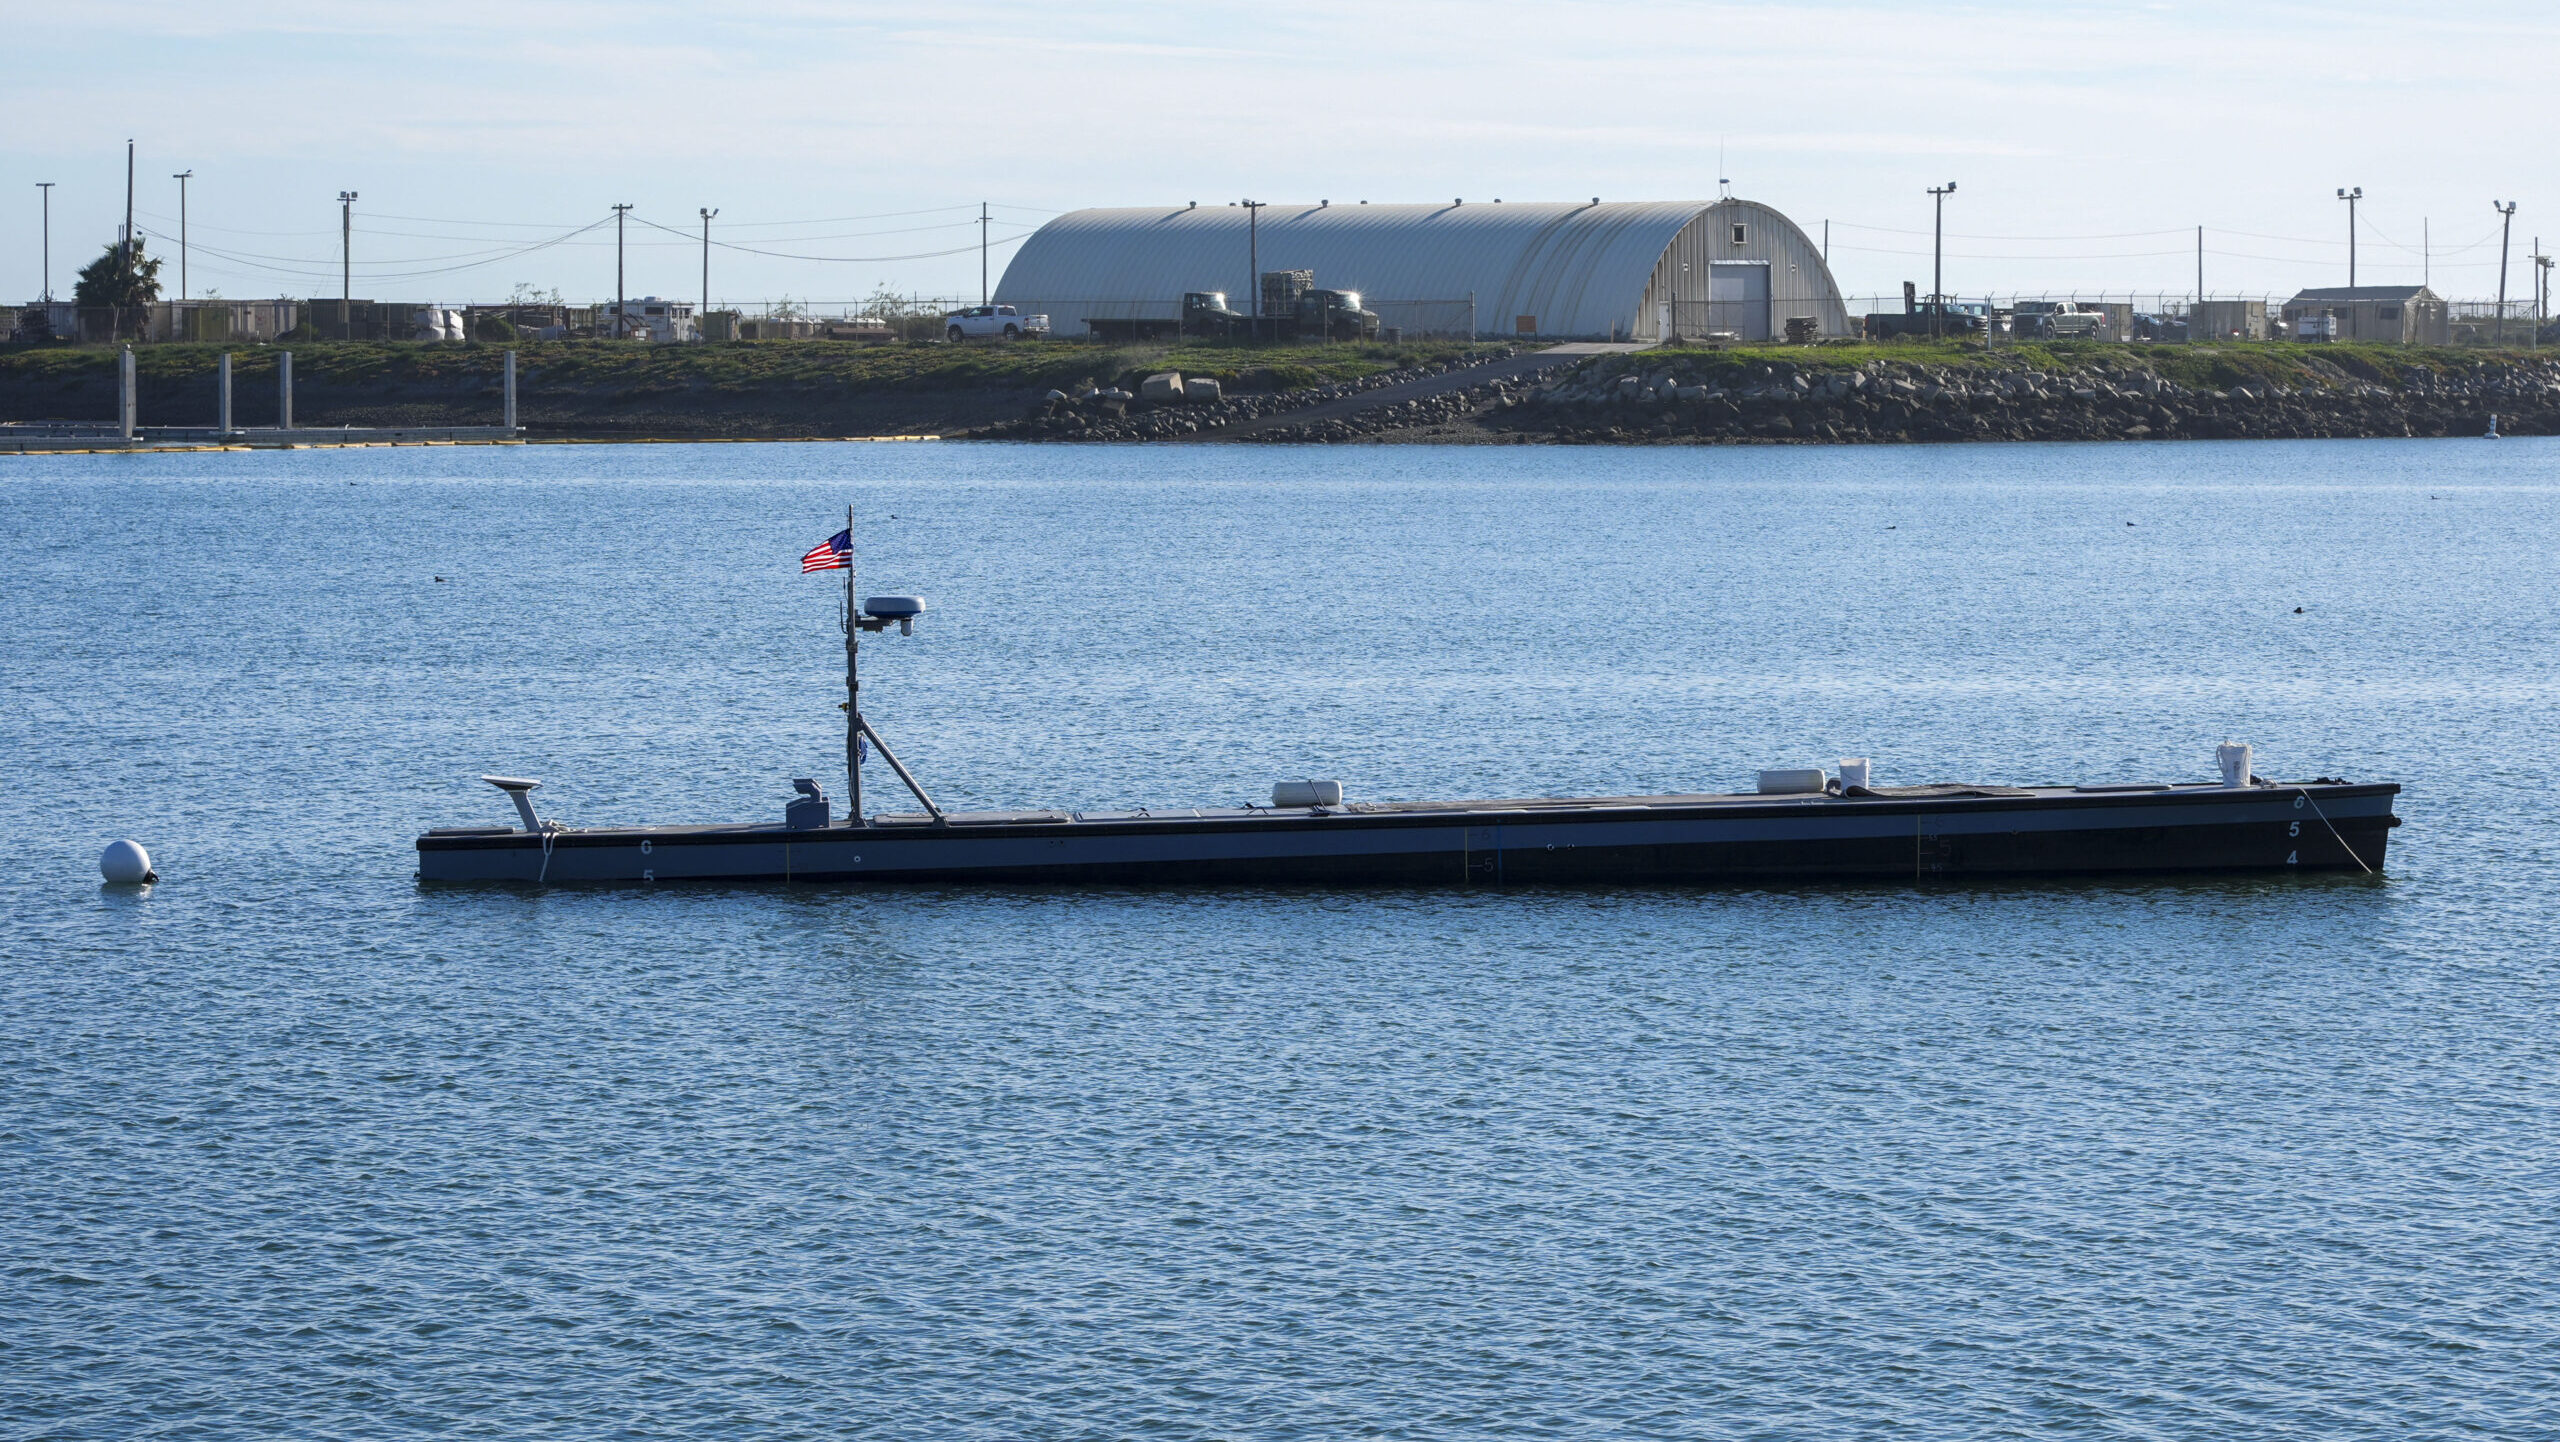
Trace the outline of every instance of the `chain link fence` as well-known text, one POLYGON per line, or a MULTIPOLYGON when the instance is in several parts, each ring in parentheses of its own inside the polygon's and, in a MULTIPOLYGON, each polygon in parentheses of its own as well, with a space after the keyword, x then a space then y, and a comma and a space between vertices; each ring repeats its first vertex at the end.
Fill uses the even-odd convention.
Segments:
MULTIPOLYGON (((260 343, 297 340, 582 339, 610 333, 609 305, 504 302, 439 305, 367 301, 207 298, 115 308, 38 301, 0 311, 0 336, 17 343, 260 343)), ((2199 318, 2226 340, 2288 335, 2283 309, 2294 293, 2212 292, 2199 299, 2191 293, 2074 291, 1950 295, 1950 313, 1991 319, 2002 338, 2033 339, 2055 329, 2039 317, 2062 305, 2097 317, 2094 340, 2186 340, 2199 318)), ((942 340, 949 314, 983 303, 975 298, 880 292, 861 298, 720 300, 682 331, 655 339, 829 339, 877 343, 942 340)), ((1817 318, 1815 305, 1749 298, 1666 301, 1676 336, 1784 340, 1795 311, 1817 318)), ((1482 316, 1473 297, 1405 299, 1364 296, 1362 305, 1379 316, 1380 335, 1407 339, 1509 336, 1514 318, 1482 316)), ((2446 341, 2456 345, 2528 345, 2560 341, 2538 298, 2444 301, 2446 341)), ((1180 300, 1116 299, 1021 303, 1024 314, 1046 313, 1055 339, 1084 339, 1088 318, 1135 324, 1167 340, 1180 333, 1180 300)), ((1868 316, 1891 318, 1913 314, 1903 293, 1846 296, 1845 309, 1853 334, 1868 316)))

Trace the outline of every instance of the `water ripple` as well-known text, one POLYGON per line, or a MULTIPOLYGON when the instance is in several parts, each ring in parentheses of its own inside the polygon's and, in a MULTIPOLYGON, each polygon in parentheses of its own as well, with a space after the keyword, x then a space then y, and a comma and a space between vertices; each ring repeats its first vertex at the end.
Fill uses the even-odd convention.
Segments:
POLYGON ((0 1431, 29 1438, 399 1437, 2529 1437, 2554 1432, 2558 1082, 2551 985, 2557 446, 2512 443, 1325 454, 680 447, 32 460, 8 468, 0 831, 23 844, 0 881, 0 1431), (878 658, 883 724, 955 803, 1228 801, 1313 769, 1373 796, 1722 786, 1776 761, 1872 753, 1893 779, 2196 776, 2226 733, 2256 740, 2264 765, 2408 782, 2390 878, 1535 893, 420 892, 408 879, 414 828, 498 816, 477 770, 537 773, 569 819, 713 819, 781 805, 784 776, 829 770, 828 597, 786 565, 849 492, 865 502, 867 579, 928 591, 937 623, 878 658), (95 888, 94 850, 122 832, 145 838, 168 879, 145 896, 95 888), (131 576, 99 570, 142 532, 194 538, 131 576))

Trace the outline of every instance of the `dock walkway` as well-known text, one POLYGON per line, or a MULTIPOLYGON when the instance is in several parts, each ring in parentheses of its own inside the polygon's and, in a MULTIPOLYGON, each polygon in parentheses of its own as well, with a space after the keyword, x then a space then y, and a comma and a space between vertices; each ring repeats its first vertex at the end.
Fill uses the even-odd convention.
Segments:
POLYGON ((0 423, 0 454, 52 453, 57 454, 144 453, 216 450, 320 448, 524 443, 523 429, 498 426, 423 427, 244 428, 225 431, 212 427, 139 427, 129 438, 113 425, 69 423, 0 423))

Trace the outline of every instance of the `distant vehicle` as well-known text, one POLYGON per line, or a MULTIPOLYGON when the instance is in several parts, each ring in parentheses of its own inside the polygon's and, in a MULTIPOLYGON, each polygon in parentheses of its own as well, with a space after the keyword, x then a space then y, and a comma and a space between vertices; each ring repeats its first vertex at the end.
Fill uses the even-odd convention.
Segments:
POLYGON ((1339 341, 1374 340, 1379 332, 1379 315, 1363 308, 1360 291, 1316 289, 1313 270, 1267 271, 1261 275, 1262 302, 1259 315, 1247 321, 1252 333, 1275 340, 1328 338, 1339 341))
POLYGON ((2012 332, 2023 337, 2039 339, 2104 339, 2109 318, 2105 313, 2080 307, 2070 302, 2021 301, 2016 304, 2012 322, 2012 332))
POLYGON ((2190 325, 2185 318, 2139 312, 2134 319, 2134 339, 2155 342, 2184 342, 2190 338, 2190 325))
POLYGON ((1188 292, 1183 295, 1180 330, 1185 336, 1222 337, 1244 334, 1249 322, 1249 318, 1231 308, 1225 292, 1188 292))
POLYGON ((1362 307, 1360 292, 1314 289, 1310 271, 1268 273, 1261 315, 1253 316, 1234 310, 1225 291, 1196 291, 1183 293, 1180 319, 1086 317, 1083 322, 1095 337, 1108 341, 1147 341, 1179 336, 1209 338, 1248 337, 1282 341, 1322 337, 1338 340, 1371 340, 1379 334, 1379 315, 1362 307))
POLYGON ((1047 336, 1050 327, 1048 315, 1023 315, 1012 305, 983 305, 947 314, 944 320, 947 339, 956 342, 968 339, 1034 339, 1047 336))
POLYGON ((1379 333, 1380 319, 1377 313, 1364 309, 1361 293, 1356 291, 1319 289, 1307 292, 1300 300, 1294 316, 1295 330, 1300 336, 1321 335, 1340 341, 1374 340, 1379 333))
POLYGON ((2292 321, 2293 339, 2305 342, 2335 342, 2339 337, 2339 322, 2333 313, 2301 314, 2292 321))
POLYGON ((1083 317, 1084 324, 1093 338, 1112 343, 1164 341, 1182 337, 1221 338, 1248 334, 1249 318, 1229 308, 1225 292, 1185 292, 1179 318, 1155 317, 1083 317))
POLYGON ((1908 311, 1868 313, 1864 318, 1869 338, 1884 339, 1899 336, 1970 335, 1983 333, 1990 322, 1986 307, 1977 303, 1919 301, 1908 311))

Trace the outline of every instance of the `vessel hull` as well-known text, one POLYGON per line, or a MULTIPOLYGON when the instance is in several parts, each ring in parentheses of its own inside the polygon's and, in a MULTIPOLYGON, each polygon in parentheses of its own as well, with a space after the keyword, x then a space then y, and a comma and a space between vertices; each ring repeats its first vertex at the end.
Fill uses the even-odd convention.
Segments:
POLYGON ((2124 793, 2042 788, 2003 794, 1922 797, 1672 797, 1293 810, 978 814, 940 824, 914 817, 802 830, 752 825, 579 829, 545 836, 521 831, 437 832, 418 838, 420 880, 445 883, 902 882, 1181 885, 1399 885, 1718 884, 1804 879, 1928 881, 1991 876, 2312 870, 2383 871, 2397 785, 2308 784, 2243 788, 2198 787, 2124 793))

